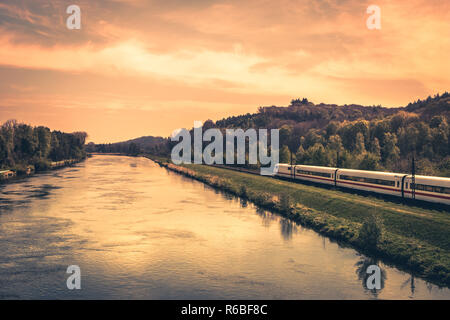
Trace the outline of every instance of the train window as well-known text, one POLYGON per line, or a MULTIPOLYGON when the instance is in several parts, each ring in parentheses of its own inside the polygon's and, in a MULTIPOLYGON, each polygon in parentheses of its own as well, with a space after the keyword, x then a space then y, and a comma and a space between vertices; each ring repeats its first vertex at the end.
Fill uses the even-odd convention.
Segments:
POLYGON ((308 175, 318 176, 330 178, 331 176, 331 174, 329 173, 317 172, 302 170, 298 169, 297 171, 296 169, 297 174, 301 174, 308 175))
POLYGON ((386 180, 380 179, 368 178, 364 177, 350 176, 344 175, 340 175, 340 179, 345 180, 355 181, 368 183, 373 184, 383 185, 390 186, 395 186, 395 181, 386 180))
POLYGON ((409 183, 407 181, 406 186, 405 188, 408 189, 409 187, 409 183))
MULTIPOLYGON (((416 190, 423 191, 438 193, 441 193, 450 194, 450 188, 443 187, 439 186, 433 186, 420 184, 416 184, 415 187, 416 190)), ((413 188, 413 185, 412 186, 413 188)))

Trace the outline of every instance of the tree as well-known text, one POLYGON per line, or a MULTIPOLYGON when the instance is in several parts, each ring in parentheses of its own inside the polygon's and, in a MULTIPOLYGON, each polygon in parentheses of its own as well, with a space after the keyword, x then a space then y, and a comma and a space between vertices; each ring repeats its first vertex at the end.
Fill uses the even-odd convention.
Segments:
POLYGON ((441 124, 445 123, 445 124, 447 123, 446 118, 440 115, 437 115, 432 118, 430 122, 430 128, 438 128, 441 124))
POLYGON ((279 155, 280 160, 280 163, 289 163, 290 159, 290 154, 289 150, 287 146, 282 146, 284 147, 281 147, 279 155))
POLYGON ((39 153, 39 157, 46 158, 47 158, 50 152, 51 142, 51 134, 50 129, 42 126, 40 126, 35 129, 37 136, 39 153))
POLYGON ((335 151, 342 151, 343 149, 342 140, 340 136, 338 135, 333 135, 332 137, 331 135, 328 141, 328 148, 335 151))
POLYGON ((127 152, 129 155, 136 156, 141 152, 140 149, 139 145, 137 145, 137 144, 133 142, 129 144, 128 148, 128 152, 127 152))
POLYGON ((365 147, 364 138, 363 134, 360 132, 358 132, 356 136, 355 146, 354 149, 357 155, 363 155, 366 151, 365 147))
POLYGON ((13 169, 19 172, 26 172, 27 166, 35 166, 36 169, 48 168, 50 160, 57 161, 67 159, 80 159, 85 157, 84 145, 85 143, 86 133, 79 133, 69 134, 56 131, 51 132, 50 129, 42 126, 36 127, 21 123, 14 120, 9 120, 0 127, 0 166, 3 168, 13 169))
POLYGON ((336 123, 335 122, 330 122, 326 128, 326 138, 329 139, 329 137, 335 135, 337 133, 338 127, 336 123))
POLYGON ((301 134, 302 132, 301 128, 295 126, 293 130, 291 130, 290 136, 288 139, 288 144, 287 144, 290 154, 290 164, 292 165, 294 162, 294 158, 296 153, 297 153, 302 141, 301 138, 302 138, 301 134))
POLYGON ((279 130, 279 134, 280 146, 287 146, 292 132, 292 128, 291 127, 287 125, 283 125, 279 130))
POLYGON ((329 160, 326 153, 325 149, 322 144, 318 143, 313 146, 309 148, 306 150, 305 155, 306 163, 309 164, 322 166, 326 166, 329 164, 329 160))
POLYGON ((382 156, 385 162, 386 161, 391 160, 395 160, 399 158, 399 149, 397 146, 397 138, 395 134, 396 133, 389 133, 389 132, 385 134, 384 145, 383 149, 382 150, 382 156))
POLYGON ((283 126, 282 126, 279 133, 280 140, 280 144, 281 146, 285 146, 287 147, 289 152, 290 164, 292 165, 294 162, 294 156, 299 147, 301 142, 300 137, 301 139, 300 130, 296 129, 286 125, 285 125, 283 126))
POLYGON ((378 170, 379 168, 378 164, 379 158, 375 155, 371 153, 366 153, 361 161, 359 165, 359 169, 364 170, 378 170))
POLYGON ((305 151, 302 146, 303 145, 300 145, 295 155, 296 163, 297 164, 302 164, 303 162, 305 151))
POLYGON ((374 138, 374 140, 372 144, 371 150, 370 150, 373 155, 378 159, 378 162, 381 158, 381 148, 379 142, 380 141, 376 138, 374 138))
POLYGON ((441 157, 447 156, 449 154, 448 145, 449 147, 448 141, 448 137, 447 132, 442 129, 439 127, 440 128, 436 128, 433 130, 432 139, 432 143, 434 154, 441 157))

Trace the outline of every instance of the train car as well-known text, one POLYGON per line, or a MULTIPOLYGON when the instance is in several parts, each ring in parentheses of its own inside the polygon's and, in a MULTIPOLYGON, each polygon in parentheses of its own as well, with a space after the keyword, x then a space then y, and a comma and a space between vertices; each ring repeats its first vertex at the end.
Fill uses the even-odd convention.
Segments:
POLYGON ((276 163, 274 172, 275 170, 276 175, 283 177, 290 178, 294 176, 291 173, 292 166, 288 164, 277 164, 276 163))
POLYGON ((405 198, 414 198, 418 200, 422 200, 431 202, 442 203, 450 205, 450 178, 427 176, 415 175, 415 185, 413 185, 413 178, 411 175, 407 175, 404 180, 404 187, 403 194, 405 198))
POLYGON ((294 171, 294 179, 298 180, 302 180, 332 185, 335 185, 335 176, 337 172, 337 168, 327 167, 314 166, 302 165, 296 165, 294 171))
POLYGON ((339 169, 337 173, 336 185, 342 187, 385 194, 402 197, 402 181, 406 174, 405 174, 371 171, 346 169, 339 169))
POLYGON ((297 180, 301 180, 327 184, 334 185, 335 183, 335 176, 337 168, 324 167, 316 166, 300 165, 278 164, 275 168, 275 172, 277 172, 277 175, 282 177, 289 178, 297 180))
POLYGON ((341 187, 390 195, 405 198, 412 198, 425 201, 445 204, 450 206, 450 178, 415 175, 415 185, 413 183, 411 175, 395 173, 334 168, 330 167, 325 167, 301 165, 278 164, 275 168, 277 176, 298 180, 302 180, 325 184, 334 185, 341 187))

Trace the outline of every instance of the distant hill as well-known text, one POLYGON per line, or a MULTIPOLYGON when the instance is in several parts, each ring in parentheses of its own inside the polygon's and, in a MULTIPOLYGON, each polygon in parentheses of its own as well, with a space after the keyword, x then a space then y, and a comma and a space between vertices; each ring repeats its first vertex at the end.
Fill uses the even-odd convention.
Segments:
MULTIPOLYGON (((380 106, 366 106, 356 105, 314 104, 305 98, 292 100, 289 106, 285 107, 272 106, 260 107, 256 113, 233 116, 216 121, 206 120, 202 129, 217 128, 223 130, 230 128, 253 128, 280 129, 280 162, 284 163, 292 161, 297 164, 308 164, 370 170, 380 170, 400 172, 410 172, 411 160, 414 155, 416 160, 417 170, 419 174, 450 176, 450 94, 446 91, 444 94, 413 102, 404 107, 394 108, 387 108, 380 106)), ((141 151, 166 156, 170 155, 171 145, 169 139, 158 137, 143 137, 111 145, 95 145, 96 152, 123 152, 131 154, 141 151)))
POLYGON ((124 153, 133 155, 138 154, 142 152, 153 153, 158 153, 167 152, 166 148, 168 144, 168 140, 161 137, 147 136, 137 138, 121 142, 106 144, 99 144, 91 143, 87 144, 86 149, 87 152, 114 153, 124 153))
POLYGON ((386 108, 379 106, 346 105, 340 106, 332 104, 315 104, 305 99, 292 100, 291 105, 286 107, 268 106, 259 108, 258 113, 229 117, 225 119, 219 120, 215 123, 215 127, 224 128, 238 127, 241 128, 255 127, 266 128, 280 128, 284 125, 295 126, 306 131, 311 128, 320 129, 325 128, 331 121, 340 122, 363 120, 367 120, 382 119, 395 114, 399 112, 403 108, 386 108))
POLYGON ((257 113, 234 116, 219 120, 215 124, 216 127, 223 128, 237 127, 241 128, 248 127, 267 127, 280 128, 284 125, 295 126, 300 127, 307 130, 311 128, 318 129, 324 128, 331 122, 348 122, 360 120, 381 120, 399 113, 400 112, 407 112, 417 114, 421 120, 427 121, 436 116, 450 117, 450 95, 446 92, 442 96, 438 95, 414 102, 405 107, 392 108, 388 108, 380 106, 365 106, 352 104, 339 106, 334 104, 315 104, 305 99, 298 99, 292 100, 290 105, 286 107, 270 106, 260 107, 257 113))
POLYGON ((314 104, 305 98, 292 100, 289 106, 285 107, 270 106, 260 107, 257 113, 229 117, 215 122, 209 120, 205 122, 204 128, 216 127, 222 129, 229 128, 255 128, 280 129, 281 150, 280 155, 280 162, 293 162, 297 164, 307 164, 371 170, 380 170, 402 172, 410 172, 412 156, 416 157, 417 173, 429 175, 450 176, 450 94, 447 92, 413 102, 404 107, 394 108, 385 108, 381 106, 344 105, 326 104, 314 104))
POLYGON ((405 109, 406 111, 415 113, 420 115, 423 120, 431 120, 435 116, 443 116, 449 119, 450 117, 450 96, 447 92, 441 96, 438 95, 433 98, 429 97, 423 101, 419 100, 413 103, 410 103, 405 109))
POLYGON ((141 137, 118 143, 121 144, 129 144, 134 143, 138 145, 144 150, 145 150, 149 149, 166 142, 166 139, 161 137, 148 136, 145 136, 141 137))

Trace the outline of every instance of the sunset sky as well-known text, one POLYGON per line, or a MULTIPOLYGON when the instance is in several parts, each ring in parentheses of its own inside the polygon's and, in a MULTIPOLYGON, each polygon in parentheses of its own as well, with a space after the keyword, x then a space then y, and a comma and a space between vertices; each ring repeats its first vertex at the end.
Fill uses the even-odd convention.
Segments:
POLYGON ((145 135, 169 136, 175 128, 193 126, 194 120, 219 119, 226 116, 254 112, 262 105, 288 105, 292 98, 305 97, 316 103, 380 105, 389 107, 402 106, 414 100, 450 90, 450 2, 439 0, 384 1, 338 0, 299 0, 295 1, 231 0, 67 0, 0 0, 0 122, 11 119, 64 131, 86 131, 93 142, 114 142, 145 135), (69 30, 66 26, 66 8, 73 3, 81 7, 82 30, 69 30), (366 9, 373 3, 381 8, 381 30, 368 30, 366 9))

